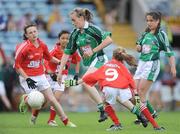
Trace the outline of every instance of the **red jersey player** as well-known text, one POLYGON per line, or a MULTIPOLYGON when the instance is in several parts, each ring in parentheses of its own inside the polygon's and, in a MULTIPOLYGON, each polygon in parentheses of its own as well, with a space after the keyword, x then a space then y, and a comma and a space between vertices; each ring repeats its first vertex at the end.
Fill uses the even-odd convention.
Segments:
MULTIPOLYGON (((60 62, 59 60, 51 56, 46 45, 38 38, 38 32, 37 27, 35 24, 31 24, 24 27, 24 42, 17 46, 16 50, 15 61, 14 67, 20 75, 20 83, 21 85, 24 89, 27 94, 25 95, 23 95, 20 104, 19 109, 20 107, 20 112, 26 112, 27 110, 27 95, 29 93, 33 90, 38 90, 43 93, 45 98, 55 107, 59 116, 61 116, 61 119, 66 126, 70 123, 71 123, 68 119, 61 106, 58 102, 54 96, 49 83, 47 79, 46 78, 44 70, 43 61, 45 59, 54 63, 59 64, 60 62)), ((39 110, 35 109, 36 110, 32 110, 32 114, 31 121, 32 124, 35 124, 37 116, 39 112, 39 110)))
MULTIPOLYGON (((46 72, 47 72, 46 76, 50 84, 55 96, 59 103, 60 101, 60 97, 65 88, 64 84, 62 83, 60 86, 56 79, 57 77, 56 73, 57 75, 59 65, 48 61, 46 59, 45 64, 46 72)), ((51 49, 50 55, 53 56, 58 59, 61 60, 61 58, 63 54, 64 48, 66 47, 69 37, 69 32, 64 30, 58 34, 58 41, 53 49, 52 51, 51 49)), ((75 78, 79 72, 80 66, 80 61, 81 59, 78 53, 76 52, 70 56, 67 63, 66 62, 66 66, 62 73, 63 75, 63 82, 67 77, 68 73, 68 69, 69 69, 71 63, 76 64, 76 69, 75 67, 76 74, 75 78)), ((50 116, 48 121, 48 125, 53 126, 58 126, 58 125, 54 119, 55 119, 56 113, 55 109, 51 106, 50 109, 50 116)))
POLYGON ((69 80, 65 81, 66 87, 78 84, 84 82, 89 85, 92 86, 98 83, 102 92, 103 92, 105 105, 106 105, 106 109, 105 110, 114 123, 111 127, 106 130, 111 131, 113 131, 122 129, 121 123, 116 121, 118 120, 113 116, 112 116, 115 111, 111 108, 109 110, 108 105, 113 104, 115 104, 117 100, 125 106, 133 113, 137 115, 142 122, 144 127, 148 126, 146 122, 143 117, 142 119, 141 112, 142 112, 146 118, 150 121, 153 126, 155 130, 163 130, 163 128, 158 126, 158 125, 152 117, 150 113, 143 103, 141 103, 139 98, 135 89, 135 84, 133 79, 130 73, 126 67, 124 66, 123 61, 125 61, 130 65, 136 66, 136 63, 134 57, 126 53, 125 49, 124 49, 120 47, 113 51, 113 59, 104 65, 96 71, 92 73, 85 75, 81 80, 77 81, 73 80, 69 80), (136 100, 140 105, 140 110, 139 112, 139 107, 137 104, 136 106, 130 101, 128 100, 132 98, 132 92, 134 92, 136 96, 135 98, 136 100))

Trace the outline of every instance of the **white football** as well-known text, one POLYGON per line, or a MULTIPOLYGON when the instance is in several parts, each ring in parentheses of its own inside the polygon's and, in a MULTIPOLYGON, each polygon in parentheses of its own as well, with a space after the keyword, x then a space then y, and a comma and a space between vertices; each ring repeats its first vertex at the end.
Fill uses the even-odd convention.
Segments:
POLYGON ((41 108, 45 101, 44 95, 40 92, 38 91, 33 91, 28 94, 28 98, 27 101, 30 107, 34 109, 41 109, 41 108))

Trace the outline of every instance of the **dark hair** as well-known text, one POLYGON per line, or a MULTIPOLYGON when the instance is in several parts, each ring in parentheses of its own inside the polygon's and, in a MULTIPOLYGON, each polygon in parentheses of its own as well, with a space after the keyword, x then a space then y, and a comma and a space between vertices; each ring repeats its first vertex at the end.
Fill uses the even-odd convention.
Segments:
POLYGON ((64 34, 70 34, 70 32, 66 30, 62 30, 58 35, 58 39, 59 38, 64 34))
MULTIPOLYGON (((157 21, 158 19, 159 21, 159 23, 154 34, 157 34, 160 28, 161 22, 161 13, 159 12, 152 11, 154 12, 150 12, 146 13, 146 18, 149 14, 150 17, 151 15, 153 19, 157 21)), ((150 32, 150 29, 147 27, 145 31, 146 32, 150 32)))
POLYGON ((27 40, 28 39, 25 34, 27 33, 27 29, 31 27, 36 27, 38 26, 34 23, 32 23, 27 25, 24 27, 24 29, 23 40, 27 40))
POLYGON ((82 17, 80 16, 84 17, 85 20, 89 22, 91 22, 93 17, 93 14, 88 10, 90 9, 84 8, 75 8, 70 14, 76 13, 77 17, 82 17))
POLYGON ((135 66, 136 68, 137 64, 136 59, 131 55, 126 53, 125 49, 123 47, 119 47, 113 51, 113 58, 117 60, 123 62, 121 61, 126 61, 128 65, 133 66, 135 66))

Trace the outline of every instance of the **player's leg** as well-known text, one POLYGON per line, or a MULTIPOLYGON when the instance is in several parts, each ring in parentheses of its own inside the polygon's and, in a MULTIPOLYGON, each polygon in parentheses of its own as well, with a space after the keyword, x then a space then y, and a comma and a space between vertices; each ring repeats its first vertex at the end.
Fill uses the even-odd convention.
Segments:
MULTIPOLYGON (((64 92, 65 86, 64 84, 59 85, 56 81, 53 81, 49 76, 50 80, 49 81, 54 93, 54 95, 56 99, 59 103, 61 106, 60 102, 60 98, 63 92, 64 92)), ((56 126, 54 127, 58 126, 58 125, 55 120, 56 112, 54 107, 52 105, 50 108, 50 116, 48 121, 48 125, 52 126, 56 126)), ((64 124, 65 125, 71 127, 77 126, 76 125, 68 120, 67 124, 65 119, 64 121, 62 120, 64 124)), ((64 80, 67 76, 65 75, 64 74, 62 79, 64 80)))
POLYGON ((36 124, 36 120, 39 114, 40 110, 34 109, 30 110, 32 111, 30 122, 31 125, 35 125, 36 124))
POLYGON ((146 100, 146 97, 147 93, 151 86, 153 82, 154 81, 144 80, 146 79, 141 79, 137 88, 138 89, 138 93, 140 97, 142 103, 144 103, 144 104, 148 109, 154 118, 155 117, 157 116, 157 113, 151 104, 150 104, 149 100, 146 100))
POLYGON ((139 109, 139 107, 137 107, 130 101, 128 100, 124 102, 121 102, 124 106, 130 110, 133 114, 135 114, 140 121, 144 127, 148 127, 146 126, 148 125, 146 120, 142 115, 139 109))
MULTIPOLYGON (((156 61, 150 61, 142 63, 142 67, 143 73, 141 70, 141 76, 139 80, 138 79, 138 83, 136 83, 137 88, 139 96, 140 96, 141 102, 143 102, 149 110, 153 117, 156 117, 157 116, 157 112, 155 111, 153 107, 147 99, 146 101, 146 96, 148 91, 150 88, 152 84, 157 78, 158 75, 160 71, 160 61, 158 60, 154 60, 156 61)), ((136 79, 137 77, 136 78, 137 74, 136 76, 137 72, 134 77, 136 79)), ((137 82, 137 81, 134 81, 136 82, 137 82)))
POLYGON ((52 90, 49 88, 47 89, 42 91, 45 97, 55 109, 57 113, 60 117, 61 121, 63 122, 65 126, 76 127, 76 125, 69 121, 69 120, 62 107, 56 99, 54 95, 53 94, 52 90))
POLYGON ((159 126, 156 121, 155 121, 153 117, 146 106, 142 103, 141 102, 140 110, 142 114, 147 118, 145 119, 149 119, 148 120, 152 125, 155 131, 156 130, 164 130, 164 128, 159 126))
POLYGON ((27 94, 23 94, 20 99, 19 107, 19 111, 22 113, 26 113, 28 109, 27 98, 27 94))
MULTIPOLYGON (((62 93, 60 89, 61 89, 59 84, 51 78, 49 74, 47 74, 46 77, 48 81, 51 86, 51 88, 57 101, 60 102, 60 97, 62 93)), ((56 111, 54 107, 52 106, 50 106, 50 113, 49 117, 48 122, 47 122, 49 126, 55 127, 59 126, 58 125, 55 120, 56 115, 56 111)), ((61 90, 64 91, 64 88, 61 90)))
MULTIPOLYGON (((50 115, 48 121, 48 125, 53 126, 58 126, 58 125, 55 120, 56 115, 56 111, 53 106, 50 106, 50 115)), ((62 92, 57 90, 55 90, 54 93, 54 95, 58 102, 60 102, 60 97, 62 94, 62 92)))
POLYGON ((104 105, 102 101, 101 97, 95 87, 92 87, 84 83, 83 84, 83 85, 85 89, 88 93, 91 98, 97 103, 97 107, 100 113, 100 116, 98 121, 101 122, 106 120, 107 118, 106 114, 105 116, 104 105))
MULTIPOLYGON (((148 109, 154 118, 157 117, 157 113, 154 109, 153 107, 147 99, 146 101, 146 97, 147 93, 153 82, 154 81, 150 81, 145 79, 136 79, 135 81, 138 93, 140 97, 142 103, 144 103, 144 104, 148 109)), ((141 121, 137 119, 136 119, 134 123, 136 124, 140 124, 141 121)))
POLYGON ((133 114, 135 114, 142 123, 144 127, 147 127, 147 122, 145 118, 144 119, 139 110, 139 107, 135 106, 131 101, 129 101, 132 97, 132 93, 130 89, 128 88, 126 89, 119 89, 118 91, 118 95, 116 99, 124 106, 130 110, 133 114))
POLYGON ((112 125, 107 129, 105 130, 110 131, 114 131, 121 130, 122 128, 122 126, 116 114, 114 108, 113 110, 112 104, 116 104, 117 89, 116 89, 109 87, 104 87, 102 91, 103 92, 103 96, 105 104, 105 111, 110 119, 112 120, 113 124, 114 125, 112 125))
MULTIPOLYGON (((106 120, 107 118, 107 117, 104 110, 104 105, 102 99, 100 95, 95 87, 92 87, 84 83, 82 84, 84 88, 92 99, 93 100, 94 100, 97 105, 97 107, 100 113, 100 116, 98 121, 101 122, 106 120)), ((94 67, 90 67, 84 75, 85 77, 85 75, 93 72, 97 70, 98 69, 94 67)))
POLYGON ((28 93, 29 93, 33 90, 29 88, 25 79, 21 76, 19 76, 20 85, 22 86, 25 93, 25 94, 22 95, 20 99, 19 107, 19 111, 22 113, 26 113, 28 109, 28 105, 27 101, 28 97, 28 93))

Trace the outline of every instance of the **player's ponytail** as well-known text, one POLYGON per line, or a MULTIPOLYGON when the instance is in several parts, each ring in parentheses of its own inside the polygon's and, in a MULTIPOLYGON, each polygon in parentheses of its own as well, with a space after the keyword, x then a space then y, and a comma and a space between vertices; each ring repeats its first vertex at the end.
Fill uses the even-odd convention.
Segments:
POLYGON ((75 8, 70 14, 76 13, 77 17, 83 17, 86 21, 91 22, 93 18, 93 14, 88 10, 90 9, 85 8, 81 8, 77 7, 79 8, 75 8))
POLYGON ((93 14, 86 8, 83 9, 85 19, 86 21, 91 22, 93 17, 93 14))
POLYGON ((136 59, 131 55, 126 53, 125 49, 121 47, 119 47, 113 51, 113 58, 119 61, 122 61, 120 62, 126 61, 128 65, 133 66, 135 66, 136 68, 137 64, 136 59))

